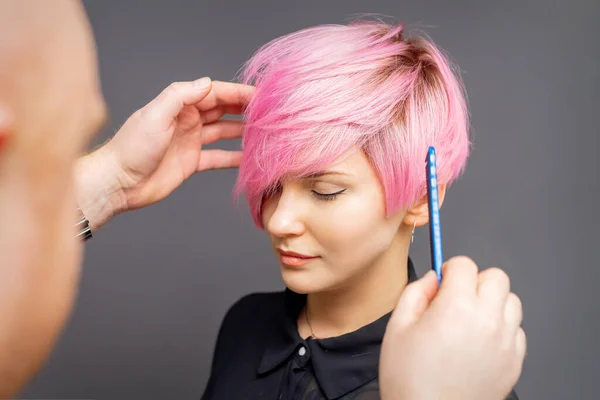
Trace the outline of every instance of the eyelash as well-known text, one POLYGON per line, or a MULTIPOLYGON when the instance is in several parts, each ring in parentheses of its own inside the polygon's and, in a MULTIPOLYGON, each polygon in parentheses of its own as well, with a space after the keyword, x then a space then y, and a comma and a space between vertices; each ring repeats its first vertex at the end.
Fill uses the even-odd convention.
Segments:
POLYGON ((320 193, 313 190, 311 191, 313 196, 318 199, 321 200, 327 201, 331 201, 335 200, 338 196, 346 191, 346 189, 344 189, 334 193, 326 194, 320 193))

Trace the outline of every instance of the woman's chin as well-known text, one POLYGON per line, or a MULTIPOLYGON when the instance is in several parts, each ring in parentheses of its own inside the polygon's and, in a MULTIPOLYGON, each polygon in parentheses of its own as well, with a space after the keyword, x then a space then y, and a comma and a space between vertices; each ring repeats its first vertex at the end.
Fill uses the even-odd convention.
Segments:
POLYGON ((308 294, 320 292, 326 289, 325 285, 323 285, 316 275, 308 271, 289 271, 284 268, 282 271, 282 280, 286 287, 292 291, 299 294, 308 294))

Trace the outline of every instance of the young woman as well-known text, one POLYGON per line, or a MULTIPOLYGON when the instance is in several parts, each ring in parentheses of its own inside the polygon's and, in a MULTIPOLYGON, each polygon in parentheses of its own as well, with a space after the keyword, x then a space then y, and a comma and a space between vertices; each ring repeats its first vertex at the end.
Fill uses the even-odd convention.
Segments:
POLYGON ((243 141, 244 156, 235 193, 246 193, 255 225, 268 233, 286 288, 283 292, 254 294, 241 298, 227 313, 219 333, 205 399, 379 399, 378 364, 381 343, 390 314, 407 283, 417 278, 408 253, 415 227, 428 223, 425 178, 425 159, 429 145, 436 146, 441 201, 448 186, 463 172, 469 151, 468 114, 462 87, 448 60, 436 46, 422 37, 404 39, 402 26, 390 26, 380 22, 359 21, 348 25, 315 26, 277 39, 261 48, 243 68, 243 82, 256 85, 256 92, 246 111, 246 129, 243 141))

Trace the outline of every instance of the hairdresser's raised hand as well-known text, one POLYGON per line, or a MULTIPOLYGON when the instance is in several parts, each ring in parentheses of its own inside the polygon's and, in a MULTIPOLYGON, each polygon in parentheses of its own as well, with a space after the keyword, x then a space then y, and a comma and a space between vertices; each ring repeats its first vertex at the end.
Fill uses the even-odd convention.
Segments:
POLYGON ((476 265, 469 258, 457 257, 445 263, 444 278, 438 292, 436 275, 430 272, 418 281, 408 285, 401 297, 387 327, 383 342, 380 363, 380 382, 382 398, 388 400, 442 399, 449 400, 500 400, 508 396, 521 374, 526 348, 526 336, 521 326, 522 310, 519 298, 510 291, 509 279, 505 273, 495 267, 479 273, 476 265))
POLYGON ((239 138, 242 133, 242 121, 220 119, 225 114, 240 114, 244 105, 248 102, 253 92, 253 87, 241 84, 221 82, 204 78, 196 81, 173 83, 148 104, 133 114, 111 140, 97 151, 81 159, 76 169, 77 201, 90 221, 92 230, 97 229, 113 216, 124 211, 141 208, 162 200, 194 173, 206 170, 238 167, 241 159, 241 152, 215 149, 202 150, 202 146, 223 139, 239 138))

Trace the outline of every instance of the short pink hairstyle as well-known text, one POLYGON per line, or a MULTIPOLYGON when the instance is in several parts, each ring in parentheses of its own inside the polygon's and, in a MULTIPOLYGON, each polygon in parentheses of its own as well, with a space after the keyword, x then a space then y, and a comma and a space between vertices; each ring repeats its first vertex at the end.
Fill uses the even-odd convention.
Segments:
POLYGON ((255 94, 245 111, 245 130, 242 142, 243 157, 234 191, 235 197, 245 191, 254 223, 262 230, 262 204, 264 196, 285 178, 299 177, 322 171, 352 149, 362 149, 371 162, 384 189, 387 215, 413 204, 426 193, 425 159, 429 145, 436 147, 438 183, 449 185, 463 172, 469 152, 468 114, 463 87, 448 58, 431 41, 421 37, 403 39, 403 25, 392 26, 378 21, 357 21, 347 25, 324 25, 304 29, 276 39, 261 47, 245 65, 241 72, 241 82, 257 86, 255 94))

